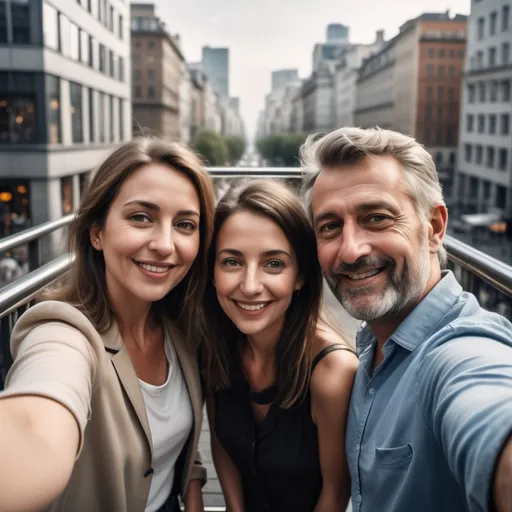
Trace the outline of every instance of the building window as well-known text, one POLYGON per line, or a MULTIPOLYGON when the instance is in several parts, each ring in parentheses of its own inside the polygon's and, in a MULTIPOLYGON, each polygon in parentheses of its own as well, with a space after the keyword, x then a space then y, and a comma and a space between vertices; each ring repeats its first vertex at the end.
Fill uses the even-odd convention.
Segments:
POLYGON ((444 77, 445 75, 445 67, 443 65, 439 65, 441 66, 438 66, 438 76, 440 77, 444 77))
POLYGON ((511 81, 509 80, 503 80, 501 84, 501 101, 506 102, 510 101, 511 97, 511 81))
POLYGON ((82 100, 82 85, 73 82, 69 82, 70 94, 70 108, 71 112, 72 134, 72 139, 73 143, 81 143, 84 141, 83 134, 82 100))
POLYGON ((510 44, 505 42, 502 45, 501 51, 502 63, 504 66, 508 65, 510 58, 510 44))
MULTIPOLYGON (((43 21, 44 43, 46 47, 59 51, 59 28, 58 11, 47 3, 43 3, 43 21)), ((0 23, 0 41, 1 37, 1 21, 0 23)), ((0 2, 0 12, 2 7, 3 3, 0 2)))
POLYGON ((483 182, 483 195, 484 199, 489 199, 491 191, 491 184, 489 181, 485 180, 483 182))
POLYGON ((43 142, 42 137, 38 130, 37 119, 37 101, 39 89, 42 89, 42 84, 38 85, 38 75, 32 73, 0 72, 0 143, 20 143, 43 142))
POLYGON ((489 145, 486 149, 486 166, 490 168, 494 168, 495 166, 495 158, 496 152, 494 147, 489 145))
POLYGON ((449 76, 451 77, 455 77, 456 73, 455 67, 454 65, 450 65, 449 68, 449 76))
POLYGON ((70 40, 69 38, 70 44, 69 49, 70 53, 69 56, 74 60, 80 60, 80 36, 78 27, 73 23, 69 21, 69 32, 70 40))
POLYGON ((114 55, 113 51, 109 50, 109 73, 110 77, 115 77, 115 68, 114 55))
POLYGON ((476 148, 476 159, 475 159, 477 164, 482 164, 483 158, 483 148, 481 145, 477 145, 476 148))
POLYGON ((432 106, 428 104, 426 105, 425 106, 425 120, 430 121, 432 117, 432 106))
POLYGON ((433 76, 434 74, 434 68, 433 64, 428 64, 427 69, 428 76, 433 76))
POLYGON ((110 6, 110 10, 109 27, 110 31, 113 33, 115 32, 114 28, 115 18, 115 14, 113 6, 110 6))
POLYGON ((120 141, 124 141, 125 136, 124 129, 124 100, 121 98, 119 98, 118 108, 119 122, 119 133, 120 141))
POLYGON ((495 11, 490 14, 490 24, 489 31, 491 36, 495 35, 496 34, 497 22, 497 11, 496 13, 495 11))
POLYGON ((90 68, 94 68, 94 46, 93 37, 89 35, 88 38, 88 64, 90 68))
POLYGON ((114 96, 110 95, 109 98, 109 125, 110 137, 110 141, 113 142, 115 141, 115 130, 114 109, 114 96))
POLYGON ((489 47, 489 67, 493 67, 496 66, 497 60, 496 55, 497 57, 497 52, 495 47, 491 47, 490 49, 489 47))
POLYGON ((148 48, 151 49, 155 48, 156 42, 155 44, 155 40, 149 40, 148 43, 148 48))
POLYGON ((442 129, 439 125, 436 130, 436 145, 441 145, 442 143, 442 129))
POLYGON ((495 202, 496 207, 505 210, 507 201, 507 188, 501 185, 497 185, 496 188, 496 204, 495 202))
POLYGON ((438 87, 438 95, 437 97, 439 101, 444 101, 444 87, 438 87))
POLYGON ((485 115, 483 114, 479 114, 478 117, 478 132, 480 133, 484 133, 485 131, 485 115))
POLYGON ((479 82, 479 100, 482 104, 483 103, 486 101, 486 86, 485 82, 479 82))
POLYGON ((485 19, 482 17, 477 20, 477 36, 478 40, 482 40, 484 38, 485 34, 485 19))
POLYGON ((446 49, 442 48, 438 50, 438 55, 440 58, 444 58, 445 56, 445 50, 446 49))
POLYGON ((470 162, 472 161, 472 157, 473 147, 471 144, 465 144, 464 147, 465 157, 465 161, 469 163, 470 162))
POLYGON ((489 96, 490 98, 490 102, 494 103, 497 101, 498 93, 498 82, 496 81, 492 81, 490 84, 490 92, 489 96))
POLYGON ((466 129, 469 133, 473 132, 474 128, 474 115, 472 114, 467 114, 466 121, 466 129))
POLYGON ((88 90, 89 122, 89 142, 94 144, 95 140, 95 129, 94 124, 95 118, 94 91, 91 87, 88 90))
POLYGON ((502 149, 499 149, 498 161, 498 165, 500 170, 507 170, 508 160, 508 150, 504 148, 500 148, 502 149))
POLYGON ((30 19, 30 0, 16 0, 11 2, 12 37, 13 44, 28 44, 31 42, 30 19))
POLYGON ((428 101, 431 101, 433 98, 433 88, 430 86, 428 86, 426 92, 426 97, 428 101))
POLYGON ((479 181, 478 178, 472 176, 471 178, 470 176, 470 184, 469 182, 470 187, 469 194, 471 198, 477 198, 478 196, 478 185, 479 181))
POLYGON ((495 114, 491 114, 490 116, 489 114, 489 134, 493 134, 492 135, 496 134, 497 124, 497 117, 495 114))
POLYGON ((502 135, 508 135, 510 131, 510 115, 508 114, 501 114, 500 119, 500 131, 502 135))
POLYGON ((54 75, 47 74, 45 77, 46 99, 46 108, 48 119, 48 144, 57 144, 62 142, 61 135, 61 121, 60 117, 61 113, 60 106, 60 79, 54 75))
POLYGON ((502 31, 506 31, 509 29, 510 25, 510 6, 508 5, 504 5, 502 9, 502 31))
POLYGON ((435 52, 434 48, 428 48, 428 58, 429 56, 431 58, 435 56, 435 52))
POLYGON ((148 86, 148 98, 154 98, 156 94, 155 93, 155 87, 153 86, 148 86))
POLYGON ((0 44, 4 44, 8 42, 7 37, 7 5, 4 1, 0 1, 0 44))
POLYGON ((468 102, 470 103, 474 103, 475 99, 475 85, 473 84, 469 84, 468 87, 468 102))
POLYGON ((455 88, 451 87, 449 90, 449 100, 453 102, 454 100, 455 102, 455 88))
POLYGON ((105 73, 106 71, 106 49, 104 45, 100 43, 99 46, 99 71, 105 73))
POLYGON ((443 105, 438 105, 437 110, 437 121, 439 122, 443 120, 443 105))
POLYGON ((124 20, 122 15, 120 14, 118 18, 118 36, 122 41, 124 38, 124 20))
POLYGON ((61 199, 62 215, 65 215, 71 213, 73 209, 73 179, 72 175, 67 177, 61 178, 60 182, 61 184, 61 199))
POLYGON ((456 162, 456 153, 452 151, 451 153, 450 151, 450 156, 449 158, 450 164, 454 165, 456 162))
POLYGON ((98 92, 98 108, 97 113, 98 111, 99 134, 99 143, 106 143, 105 134, 105 94, 102 92, 98 92))
POLYGON ((124 73, 124 59, 121 57, 119 57, 118 60, 118 68, 119 66, 118 73, 118 77, 119 81, 124 82, 125 78, 124 73))
POLYGON ((87 9, 89 13, 92 13, 92 0, 87 0, 87 9))

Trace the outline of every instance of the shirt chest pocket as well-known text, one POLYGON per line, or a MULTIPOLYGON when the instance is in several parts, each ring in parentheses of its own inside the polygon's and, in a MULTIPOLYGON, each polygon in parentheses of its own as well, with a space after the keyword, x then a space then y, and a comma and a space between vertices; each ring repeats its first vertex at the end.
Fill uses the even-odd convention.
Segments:
POLYGON ((384 469, 385 468, 393 469, 404 468, 408 466, 412 460, 413 454, 412 445, 407 444, 402 446, 385 448, 375 448, 375 459, 380 468, 384 469))

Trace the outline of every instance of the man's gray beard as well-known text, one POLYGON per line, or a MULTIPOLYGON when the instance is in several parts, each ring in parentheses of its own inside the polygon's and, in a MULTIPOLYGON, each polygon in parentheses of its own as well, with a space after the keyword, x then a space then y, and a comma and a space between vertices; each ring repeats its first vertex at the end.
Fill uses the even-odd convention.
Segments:
POLYGON ((396 315, 415 304, 424 290, 430 274, 430 266, 428 246, 424 246, 423 239, 420 248, 420 259, 418 265, 411 268, 405 263, 401 273, 397 274, 395 265, 382 271, 390 271, 383 289, 379 296, 364 306, 358 306, 352 299, 360 295, 364 296, 372 291, 372 286, 351 289, 339 290, 331 279, 327 279, 330 289, 347 312, 356 319, 368 322, 396 315))

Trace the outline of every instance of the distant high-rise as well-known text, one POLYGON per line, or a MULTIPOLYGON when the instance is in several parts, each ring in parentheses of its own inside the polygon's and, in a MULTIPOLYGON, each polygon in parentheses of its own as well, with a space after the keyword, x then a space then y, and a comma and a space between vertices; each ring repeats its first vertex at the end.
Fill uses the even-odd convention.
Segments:
POLYGON ((229 48, 213 48, 205 45, 202 50, 202 63, 204 72, 212 84, 214 91, 223 96, 229 97, 229 48))
POLYGON ((334 23, 327 26, 326 35, 326 41, 329 43, 344 42, 348 42, 349 38, 349 27, 338 23, 334 23))
POLYGON ((297 69, 280 69, 272 72, 271 76, 272 86, 272 92, 274 93, 280 90, 284 89, 285 86, 291 83, 298 81, 299 78, 297 69))

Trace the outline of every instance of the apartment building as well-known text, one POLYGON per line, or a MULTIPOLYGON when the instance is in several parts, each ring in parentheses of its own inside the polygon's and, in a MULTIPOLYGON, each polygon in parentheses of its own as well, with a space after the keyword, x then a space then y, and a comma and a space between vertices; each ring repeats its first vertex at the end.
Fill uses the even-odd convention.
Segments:
POLYGON ((60 217, 76 208, 88 173, 97 166, 118 143, 131 137, 129 8, 127 0, 38 0, 25 1, 5 0, 0 3, 0 205, 2 216, 1 235, 9 235, 20 218, 35 224, 60 217))
POLYGON ((132 81, 133 85, 133 129, 135 134, 141 131, 149 132, 175 140, 180 140, 180 90, 184 57, 179 46, 179 38, 170 34, 166 29, 165 25, 156 15, 154 4, 131 4, 132 81))
POLYGON ((460 87, 465 55, 467 17, 462 15, 450 17, 449 13, 425 13, 403 24, 397 35, 383 46, 381 51, 369 57, 360 68, 357 83, 356 108, 354 114, 355 125, 368 127, 377 125, 411 135, 425 145, 435 160, 447 196, 451 195, 455 173, 460 102, 460 87))
POLYGON ((455 194, 460 212, 486 212, 492 209, 500 209, 508 219, 512 217, 512 12, 512 2, 508 0, 472 0, 471 13, 468 26, 468 37, 460 119, 460 134, 455 194))

